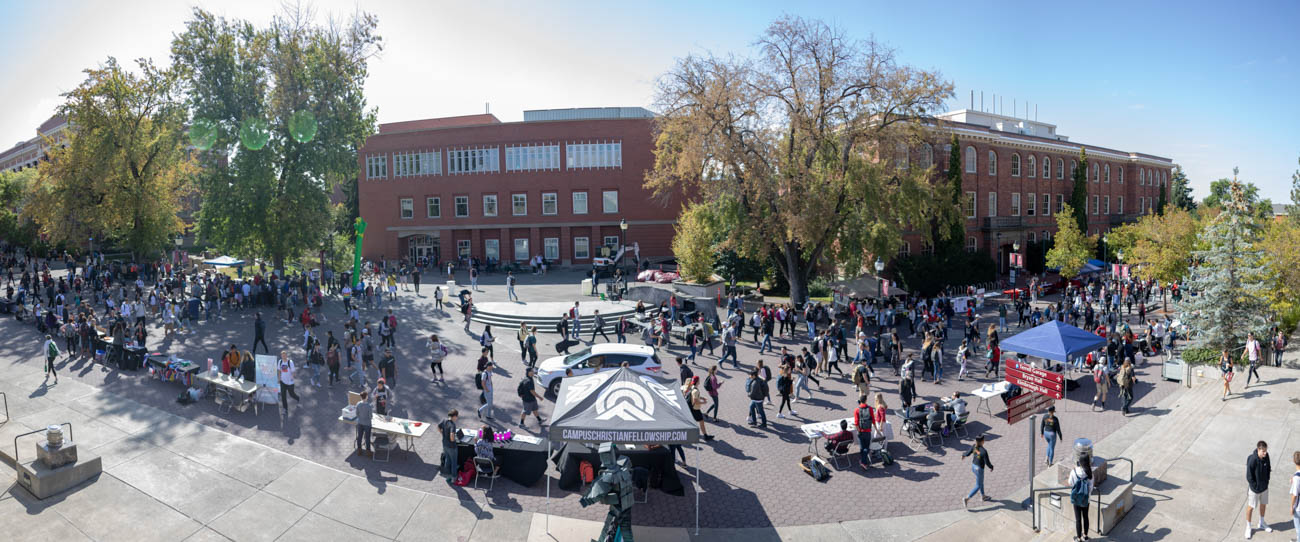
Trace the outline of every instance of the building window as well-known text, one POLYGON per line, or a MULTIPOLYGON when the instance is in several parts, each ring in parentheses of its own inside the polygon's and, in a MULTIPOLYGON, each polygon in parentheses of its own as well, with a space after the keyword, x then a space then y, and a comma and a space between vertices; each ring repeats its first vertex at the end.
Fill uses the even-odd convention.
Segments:
POLYGON ((1041 240, 1045 243, 1049 243, 1051 238, 1050 231, 1046 230, 1043 230, 1041 236, 1041 240))
POLYGON ((940 163, 943 169, 943 171, 947 171, 949 167, 949 160, 951 155, 952 149, 952 144, 945 144, 943 151, 943 157, 940 163))
POLYGON ((1123 210, 1124 206, 1124 196, 1117 196, 1117 214, 1121 215, 1125 212, 1123 210))
POLYGON ((1028 193, 1026 200, 1026 216, 1036 216, 1036 205, 1037 203, 1036 194, 1032 193, 1028 193))
POLYGON ((904 241, 900 247, 898 251, 898 255, 902 257, 906 257, 910 255, 910 242, 904 241))
POLYGON ((581 192, 572 192, 573 214, 587 214, 587 192, 583 191, 581 192))
POLYGON ((589 239, 586 237, 574 237, 574 259, 586 259, 590 258, 589 247, 589 239))
POLYGON ((966 243, 966 250, 969 252, 976 252, 977 248, 977 239, 974 237, 968 237, 966 243))
POLYGON ((1110 167, 1108 163, 1104 167, 1104 183, 1110 183, 1111 179, 1110 172, 1110 167))
POLYGON ((517 238, 513 240, 514 246, 514 261, 526 261, 530 259, 529 244, 529 240, 526 238, 517 238))
POLYGON ((1021 193, 1011 193, 1011 216, 1020 216, 1021 212, 1021 193))
POLYGON ((367 179, 383 179, 387 177, 387 156, 383 154, 378 155, 368 155, 366 159, 367 165, 367 179))
POLYGON ((1011 177, 1019 177, 1021 174, 1021 159, 1018 153, 1013 153, 1011 160, 1011 177))
POLYGON ((988 168, 988 175, 992 176, 996 176, 997 172, 997 156, 995 151, 990 150, 988 154, 989 165, 988 168))
POLYGON ((393 153, 394 171, 394 178, 401 178, 430 175, 441 175, 441 153, 437 151, 417 151, 411 152, 393 153))
POLYGON ((615 213, 619 212, 618 190, 605 190, 602 195, 603 205, 603 213, 615 213))
POLYGON ((526 194, 512 194, 512 215, 517 216, 527 216, 527 198, 526 194))
POLYGON ((1036 176, 1037 172, 1036 164, 1036 160, 1034 156, 1030 155, 1027 160, 1028 160, 1027 165, 1028 177, 1033 178, 1036 176))
POLYGON ((899 142, 896 146, 896 169, 902 170, 907 169, 909 157, 909 151, 906 143, 899 142))
POLYGON ((566 169, 621 168, 621 142, 612 142, 572 144, 566 144, 566 169))
POLYGON ((558 194, 554 192, 546 192, 542 194, 542 215, 554 215, 558 214, 558 194))
POLYGON ((1124 169, 1121 165, 1121 167, 1117 167, 1117 180, 1119 184, 1124 184, 1124 169))
POLYGON ((933 246, 929 243, 925 241, 921 241, 921 253, 924 255, 933 255, 933 246))
MULTIPOLYGON (((1064 200, 1064 194, 1056 194, 1056 208, 1055 212, 1058 214, 1063 212, 1064 200)), ((1080 212, 1077 209, 1076 212, 1080 212)))
POLYGON ((1074 160, 1071 161, 1070 171, 1070 175, 1071 179, 1073 179, 1077 173, 1077 162, 1074 160))
POLYGON ((1139 186, 1141 186, 1145 184, 1145 171, 1141 169, 1139 169, 1139 186))
POLYGON ((427 215, 428 218, 440 218, 441 214, 440 201, 440 197, 426 197, 427 215))
POLYGON ((499 171, 499 147, 486 147, 451 150, 447 151, 448 157, 448 174, 463 174, 495 172, 499 171))
POLYGON ((543 238, 544 248, 544 259, 549 260, 559 260, 559 238, 543 238))
POLYGON ((469 196, 455 196, 454 200, 455 214, 457 218, 469 217, 469 196))
POLYGON ((1042 179, 1050 179, 1051 175, 1051 159, 1047 156, 1042 156, 1042 179))
POLYGON ((485 258, 491 261, 498 262, 500 261, 500 239, 487 239, 484 241, 485 247, 485 258))
POLYGON ((1100 181, 1099 165, 1095 163, 1093 165, 1093 182, 1096 183, 1100 181))
POLYGON ((1109 215, 1110 213, 1110 196, 1108 195, 1104 197, 1104 213, 1102 214, 1109 215))
POLYGON ((560 169, 560 147, 557 143, 550 145, 523 145, 507 146, 505 150, 506 166, 506 171, 535 171, 556 170, 560 169))
POLYGON ((483 195, 483 216, 488 217, 495 217, 498 213, 498 196, 495 194, 483 195))
POLYGON ((1064 163, 1063 159, 1059 158, 1057 160, 1057 166, 1056 176, 1058 180, 1064 179, 1064 163))
POLYGON ((997 206, 997 192, 989 192, 988 194, 987 217, 993 217, 997 216, 996 212, 997 206))
POLYGON ((923 143, 921 151, 920 165, 922 169, 929 169, 933 163, 933 147, 928 143, 923 143))
POLYGON ((609 248, 609 257, 616 255, 620 244, 619 236, 604 236, 603 240, 604 242, 604 246, 609 248))
POLYGON ((471 256, 471 240, 457 240, 457 250, 458 258, 462 260, 468 260, 471 256))
POLYGON ((975 148, 972 145, 965 148, 965 173, 977 173, 977 157, 975 148))
POLYGON ((966 218, 977 218, 977 211, 976 192, 970 191, 965 192, 965 202, 966 218))
POLYGON ((1093 210, 1091 214, 1096 215, 1100 214, 1100 199, 1099 195, 1093 195, 1093 210))
POLYGON ((1051 195, 1046 193, 1042 195, 1041 215, 1045 216, 1051 216, 1051 195))
POLYGON ((1027 242, 1032 244, 1036 242, 1037 241, 1035 232, 1029 231, 1031 232, 1027 232, 1027 242))
POLYGON ((403 219, 413 219, 413 198, 400 198, 400 217, 403 219))

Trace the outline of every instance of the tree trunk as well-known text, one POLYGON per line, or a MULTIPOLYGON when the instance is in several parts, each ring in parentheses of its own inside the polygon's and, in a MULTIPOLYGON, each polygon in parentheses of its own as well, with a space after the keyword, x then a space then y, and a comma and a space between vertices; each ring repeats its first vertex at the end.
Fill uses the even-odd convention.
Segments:
POLYGON ((273 261, 273 267, 276 272, 284 274, 286 271, 284 266, 285 262, 285 257, 282 255, 276 255, 272 257, 273 261))
POLYGON ((808 301, 808 293, 807 274, 802 267, 804 264, 796 244, 787 243, 783 251, 785 258, 783 269, 790 287, 790 298, 793 305, 800 306, 808 301))

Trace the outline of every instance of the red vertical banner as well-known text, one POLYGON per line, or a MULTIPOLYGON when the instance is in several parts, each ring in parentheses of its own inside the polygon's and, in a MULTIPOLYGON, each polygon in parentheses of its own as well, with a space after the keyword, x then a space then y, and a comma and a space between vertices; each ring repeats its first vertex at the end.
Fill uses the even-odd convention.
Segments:
POLYGON ((881 280, 881 297, 889 297, 890 282, 889 280, 881 280))
POLYGON ((1116 276, 1119 276, 1121 271, 1120 268, 1120 264, 1115 263, 1117 264, 1111 264, 1112 268, 1111 273, 1116 276))

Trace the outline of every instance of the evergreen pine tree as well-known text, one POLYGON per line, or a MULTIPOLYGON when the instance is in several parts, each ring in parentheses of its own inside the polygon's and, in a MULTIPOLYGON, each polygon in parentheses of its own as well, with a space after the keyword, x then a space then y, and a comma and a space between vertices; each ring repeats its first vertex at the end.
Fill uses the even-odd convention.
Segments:
POLYGON ((1267 298, 1268 284, 1262 251, 1256 248, 1262 229, 1240 183, 1233 180, 1230 189, 1230 197, 1223 201, 1223 209, 1199 236, 1200 244, 1209 248, 1192 252, 1195 263, 1183 287, 1199 295, 1184 297, 1178 308, 1183 320, 1191 328, 1191 337, 1195 345, 1219 351, 1226 349, 1232 351, 1244 343, 1247 333, 1252 331, 1262 337, 1269 325, 1267 298))
MULTIPOLYGON (((1288 207, 1287 212, 1292 220, 1300 221, 1300 169, 1297 169, 1292 176, 1291 203, 1288 207)), ((1296 160, 1300 163, 1300 157, 1296 160)))
POLYGON ((1162 185, 1160 191, 1155 210, 1157 215, 1163 215, 1167 202, 1166 196, 1167 188, 1162 185))
POLYGON ((1088 162, 1085 149, 1081 147, 1077 166, 1073 174, 1073 184, 1072 191, 1069 201, 1070 206, 1075 210, 1075 219, 1080 232, 1088 233, 1088 201, 1087 176, 1088 162))
POLYGON ((964 196, 962 181, 961 156, 960 146, 957 136, 953 133, 950 143, 951 147, 948 170, 948 179, 955 215, 951 225, 950 241, 954 250, 958 251, 964 250, 966 230, 965 226, 966 218, 964 202, 964 196))
POLYGON ((1191 211, 1195 210, 1196 206, 1196 202, 1192 196, 1192 191, 1187 178, 1180 166, 1176 166, 1171 178, 1170 184, 1171 190, 1171 203, 1175 206, 1184 210, 1191 211))

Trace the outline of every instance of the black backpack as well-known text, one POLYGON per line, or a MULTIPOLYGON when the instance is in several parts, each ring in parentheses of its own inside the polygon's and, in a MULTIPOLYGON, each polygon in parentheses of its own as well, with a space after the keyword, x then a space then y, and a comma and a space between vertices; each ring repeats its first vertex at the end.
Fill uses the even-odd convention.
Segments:
POLYGON ((527 388, 528 382, 527 376, 525 379, 521 380, 517 388, 517 392, 521 399, 525 401, 529 401, 533 399, 532 395, 527 388))
POLYGON ((483 389, 482 378, 482 373, 475 373, 475 388, 481 390, 483 389))

